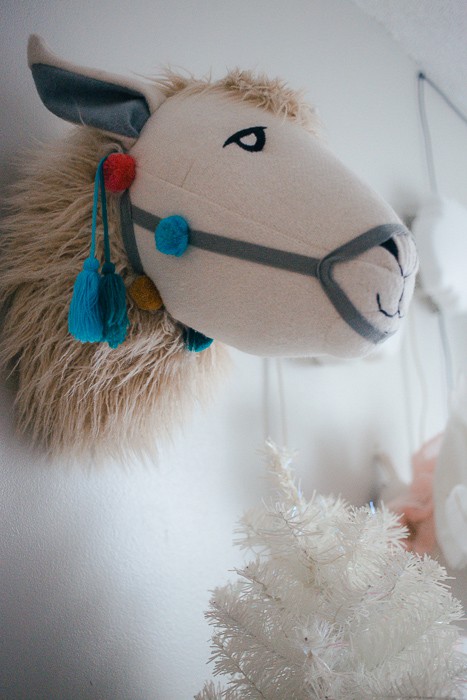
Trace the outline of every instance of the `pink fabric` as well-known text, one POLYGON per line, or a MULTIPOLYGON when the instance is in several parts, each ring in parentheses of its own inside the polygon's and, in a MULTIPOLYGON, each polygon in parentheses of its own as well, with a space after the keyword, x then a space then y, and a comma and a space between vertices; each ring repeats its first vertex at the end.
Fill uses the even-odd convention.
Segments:
POLYGON ((433 479, 434 471, 444 434, 440 434, 425 443, 412 457, 413 480, 407 490, 398 497, 387 504, 389 509, 401 515, 401 522, 409 529, 409 536, 406 542, 407 549, 418 554, 432 553, 436 546, 433 494, 433 479))

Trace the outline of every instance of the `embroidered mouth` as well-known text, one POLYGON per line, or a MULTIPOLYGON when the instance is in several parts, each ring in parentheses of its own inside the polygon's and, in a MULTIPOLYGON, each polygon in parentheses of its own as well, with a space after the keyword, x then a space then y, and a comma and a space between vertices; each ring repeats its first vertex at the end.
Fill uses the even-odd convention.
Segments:
POLYGON ((378 293, 376 296, 377 303, 379 312, 383 314, 386 317, 391 319, 396 318, 403 319, 405 315, 401 313, 400 306, 403 296, 405 289, 405 285, 403 292, 398 302, 398 307, 396 312, 392 313, 388 312, 382 307, 380 294, 378 293))

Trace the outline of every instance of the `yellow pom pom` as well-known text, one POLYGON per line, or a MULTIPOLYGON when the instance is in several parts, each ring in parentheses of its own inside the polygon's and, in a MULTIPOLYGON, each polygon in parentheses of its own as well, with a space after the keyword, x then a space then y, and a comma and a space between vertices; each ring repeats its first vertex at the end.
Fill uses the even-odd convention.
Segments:
POLYGON ((136 278, 128 289, 129 294, 139 309, 147 311, 157 311, 164 305, 157 289, 151 279, 144 275, 136 278))

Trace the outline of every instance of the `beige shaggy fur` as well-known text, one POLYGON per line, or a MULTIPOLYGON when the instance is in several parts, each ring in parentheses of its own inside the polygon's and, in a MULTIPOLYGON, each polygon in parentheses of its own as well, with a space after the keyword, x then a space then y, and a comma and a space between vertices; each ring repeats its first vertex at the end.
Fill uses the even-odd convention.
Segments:
MULTIPOLYGON (((0 242, 0 304, 6 306, 0 351, 0 365, 16 373, 18 384, 16 407, 19 428, 53 455, 105 452, 114 456, 126 451, 153 450, 157 442, 182 420, 186 407, 205 395, 217 368, 225 364, 226 352, 217 341, 205 352, 191 353, 184 348, 181 326, 164 310, 153 313, 139 310, 128 296, 128 311, 131 324, 126 341, 116 349, 110 349, 106 343, 80 344, 67 331, 67 317, 74 281, 89 253, 93 186, 97 162, 111 150, 122 150, 122 144, 101 132, 80 126, 62 140, 42 148, 25 160, 21 178, 12 189, 0 242)), ((237 99, 243 99, 295 121, 312 131, 317 124, 313 112, 296 94, 282 83, 235 71, 219 82, 189 80, 170 73, 155 84, 169 96, 183 91, 189 93, 222 89, 237 99)), ((117 197, 109 196, 109 222, 112 257, 127 286, 133 278, 120 235, 117 197)), ((102 250, 98 249, 97 256, 102 260, 102 250)))
POLYGON ((165 76, 153 80, 155 84, 168 97, 182 92, 186 95, 203 93, 207 91, 227 94, 234 99, 248 102, 277 116, 282 116, 298 124, 312 134, 319 135, 321 130, 321 125, 314 108, 305 101, 303 92, 294 90, 288 86, 286 82, 278 78, 272 79, 262 74, 258 75, 250 71, 242 71, 237 69, 232 71, 224 78, 214 82, 207 80, 197 80, 191 76, 183 77, 168 70, 165 76))

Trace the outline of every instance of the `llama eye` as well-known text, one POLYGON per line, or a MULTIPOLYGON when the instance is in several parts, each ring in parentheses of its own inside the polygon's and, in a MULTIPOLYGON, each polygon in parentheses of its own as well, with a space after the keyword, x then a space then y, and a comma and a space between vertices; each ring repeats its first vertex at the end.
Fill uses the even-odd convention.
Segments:
POLYGON ((246 151, 254 152, 261 151, 264 147, 266 141, 265 130, 268 127, 261 126, 257 126, 238 131, 227 139, 223 145, 224 148, 230 144, 234 143, 246 151))

